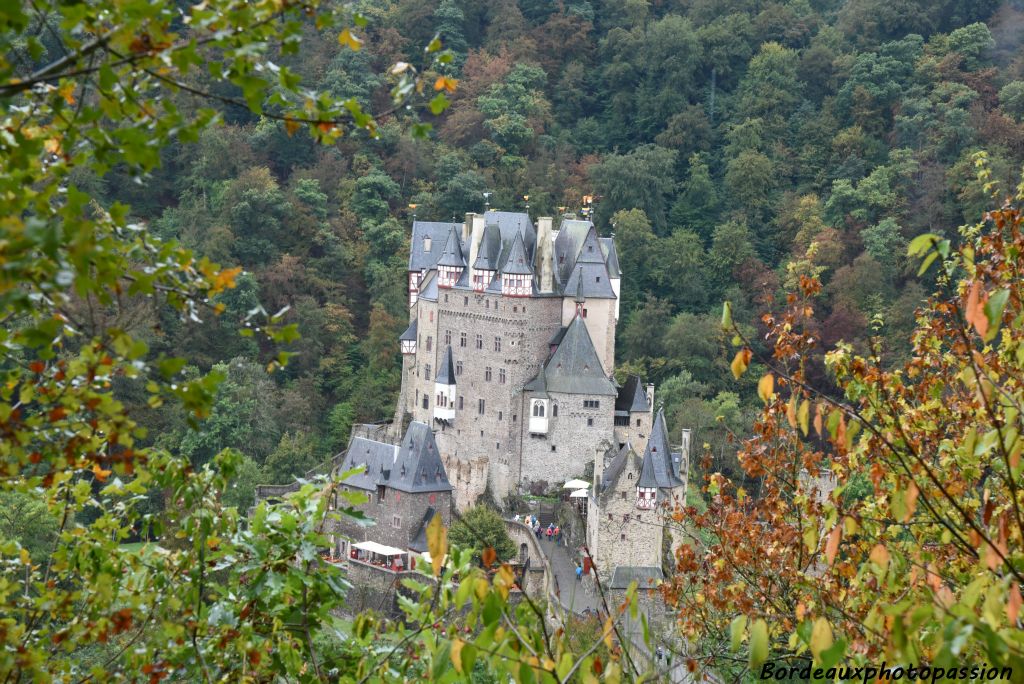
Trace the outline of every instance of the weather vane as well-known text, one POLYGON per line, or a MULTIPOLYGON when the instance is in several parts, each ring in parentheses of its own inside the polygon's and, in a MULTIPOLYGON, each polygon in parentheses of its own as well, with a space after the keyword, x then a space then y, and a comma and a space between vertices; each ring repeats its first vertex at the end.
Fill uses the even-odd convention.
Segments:
POLYGON ((481 193, 483 194, 485 201, 485 212, 489 210, 489 197, 494 193, 490 192, 485 192, 481 193))

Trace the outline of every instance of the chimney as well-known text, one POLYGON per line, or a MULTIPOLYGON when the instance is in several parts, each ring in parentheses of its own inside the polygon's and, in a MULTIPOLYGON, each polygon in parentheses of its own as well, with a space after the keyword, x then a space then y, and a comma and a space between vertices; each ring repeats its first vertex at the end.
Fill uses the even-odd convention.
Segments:
POLYGON ((468 264, 469 265, 471 278, 474 273, 473 269, 477 258, 485 227, 485 218, 484 214, 467 213, 467 223, 471 223, 470 246, 468 264))
POLYGON ((650 407, 651 413, 654 414, 654 392, 655 386, 652 382, 646 385, 646 394, 650 407))
POLYGON ((539 290, 543 293, 553 292, 553 238, 552 233, 553 221, 552 217, 539 217, 537 223, 537 243, 535 253, 535 271, 539 280, 539 290))
POLYGON ((592 486, 591 493, 595 496, 601 493, 600 485, 603 477, 604 463, 604 452, 599 447, 596 451, 596 455, 594 465, 594 479, 592 486))
POLYGON ((461 238, 464 244, 465 244, 468 239, 471 232, 472 226, 472 218, 475 214, 471 212, 467 212, 465 215, 465 219, 462 225, 461 238))

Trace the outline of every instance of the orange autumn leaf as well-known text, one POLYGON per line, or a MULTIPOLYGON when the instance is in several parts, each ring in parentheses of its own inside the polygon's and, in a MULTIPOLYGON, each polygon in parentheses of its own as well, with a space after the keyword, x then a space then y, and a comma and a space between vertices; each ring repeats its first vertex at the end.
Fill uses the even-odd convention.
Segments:
POLYGON ((242 267, 233 267, 235 268, 223 269, 217 273, 214 277, 210 292, 215 294, 227 289, 232 289, 236 287, 236 277, 242 273, 242 267))
POLYGON ((109 476, 113 472, 110 470, 105 470, 98 464, 94 464, 91 470, 97 481, 101 482, 105 482, 109 476))
POLYGON ((841 539, 842 533, 841 525, 837 524, 830 534, 826 544, 825 552, 826 560, 830 567, 833 563, 838 551, 839 545, 841 539))
POLYGON ((1016 581, 1011 581, 1009 595, 1006 608, 1006 612, 1009 623, 1011 627, 1016 626, 1022 604, 1022 597, 1019 585, 1016 581))
POLYGON ((987 334, 989 325, 988 319, 984 311, 984 307, 988 298, 986 293, 982 287, 980 282, 974 281, 971 286, 967 299, 964 313, 966 321, 974 326, 979 335, 983 337, 987 334))
POLYGON ((495 563, 497 556, 496 552, 494 548, 489 546, 485 548, 482 554, 482 561, 485 567, 491 567, 495 563))

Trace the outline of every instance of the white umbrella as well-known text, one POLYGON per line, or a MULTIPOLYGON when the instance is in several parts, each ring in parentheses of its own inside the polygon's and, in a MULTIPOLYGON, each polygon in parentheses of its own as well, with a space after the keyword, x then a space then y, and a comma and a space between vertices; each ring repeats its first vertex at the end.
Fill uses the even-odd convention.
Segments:
POLYGON ((585 489, 574 490, 570 495, 569 494, 570 498, 586 498, 588 495, 588 491, 585 489))
POLYGON ((587 482, 582 480, 574 479, 567 482, 563 485, 563 489, 567 489, 576 490, 588 488, 591 484, 587 482))

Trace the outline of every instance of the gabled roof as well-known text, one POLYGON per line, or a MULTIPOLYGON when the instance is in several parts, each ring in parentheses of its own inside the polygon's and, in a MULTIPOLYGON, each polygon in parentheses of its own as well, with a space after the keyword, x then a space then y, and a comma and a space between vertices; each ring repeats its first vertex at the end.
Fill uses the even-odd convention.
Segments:
POLYGON ((485 226, 483 235, 478 250, 477 257, 473 265, 474 269, 493 271, 498 269, 498 260, 501 250, 500 230, 496 226, 485 226))
POLYGON ((450 266, 465 267, 466 258, 463 253, 459 231, 457 228, 461 224, 451 224, 450 230, 443 250, 437 262, 437 266, 450 266))
POLYGON ((435 382, 444 385, 456 385, 456 377, 455 368, 453 360, 453 354, 451 345, 447 345, 444 357, 437 370, 435 382))
POLYGON ((410 424, 400 446, 360 437, 353 437, 338 470, 342 472, 362 467, 363 471, 345 479, 344 484, 367 491, 375 491, 379 484, 409 493, 447 491, 452 489, 439 456, 433 433, 425 423, 415 421, 410 424))
POLYGON ((386 484, 397 455, 398 447, 362 437, 353 437, 340 467, 340 473, 362 467, 364 471, 350 476, 344 480, 344 484, 367 491, 375 491, 378 485, 386 484))
POLYGON ((645 392, 644 387, 638 375, 630 375, 623 386, 618 393, 615 405, 616 411, 635 412, 647 412, 650 408, 650 404, 645 392))
POLYGON ((602 250, 604 254, 609 276, 613 278, 621 278, 622 274, 618 259, 616 246, 613 238, 607 238, 603 237, 599 238, 602 250))
POLYGON ((593 226, 590 221, 570 219, 563 219, 554 243, 554 251, 555 269, 559 282, 565 283, 571 270, 575 264, 583 243, 593 226))
POLYGON ((680 458, 678 454, 673 454, 669 445, 667 429, 663 410, 659 410, 644 454, 642 470, 638 486, 650 488, 673 488, 683 484, 679 477, 680 458))
MULTIPOLYGON (((634 469, 639 470, 641 463, 639 457, 632 448, 631 444, 627 443, 621 447, 613 458, 605 467, 602 474, 599 493, 606 499, 614 491, 623 472, 628 464, 632 464, 634 469)), ((631 483, 631 487, 637 486, 631 483)))
POLYGON ((533 273, 531 262, 528 258, 526 252, 525 247, 521 233, 517 233, 514 239, 507 259, 501 271, 506 274, 529 275, 533 273))
POLYGON ((391 488, 410 493, 448 491, 452 490, 432 432, 429 426, 421 422, 415 421, 410 424, 399 448, 396 460, 387 484, 391 488))
POLYGON ((436 265, 448 235, 452 227, 457 227, 461 229, 462 224, 445 222, 434 222, 414 221, 412 229, 412 238, 410 246, 410 254, 408 270, 413 271, 429 270, 436 265), (426 244, 424 238, 430 238, 430 250, 425 250, 426 244))
POLYGON ((400 335, 399 340, 402 341, 416 341, 417 339, 418 319, 413 319, 407 329, 400 335))
POLYGON ((420 287, 419 298, 429 301, 437 301, 438 295, 437 274, 437 270, 430 270, 420 283, 420 287))
POLYGON ((566 332, 555 351, 543 369, 547 391, 574 394, 583 394, 613 396, 617 394, 616 386, 604 373, 601 363, 583 319, 577 314, 567 328, 566 332))

